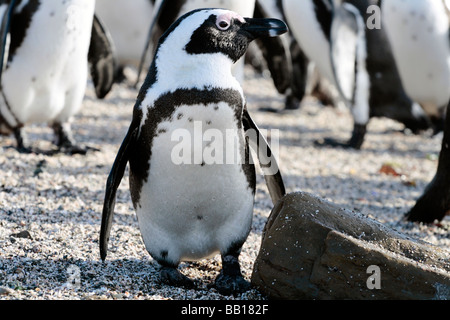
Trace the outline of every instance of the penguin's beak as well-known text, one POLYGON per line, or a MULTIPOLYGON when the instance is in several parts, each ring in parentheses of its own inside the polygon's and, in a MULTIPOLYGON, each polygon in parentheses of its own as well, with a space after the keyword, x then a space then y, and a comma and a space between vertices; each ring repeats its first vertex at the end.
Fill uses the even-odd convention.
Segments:
POLYGON ((283 34, 287 32, 288 28, 286 24, 282 21, 277 19, 269 19, 249 18, 245 18, 245 22, 240 29, 245 32, 249 38, 254 39, 265 37, 275 37, 283 34))

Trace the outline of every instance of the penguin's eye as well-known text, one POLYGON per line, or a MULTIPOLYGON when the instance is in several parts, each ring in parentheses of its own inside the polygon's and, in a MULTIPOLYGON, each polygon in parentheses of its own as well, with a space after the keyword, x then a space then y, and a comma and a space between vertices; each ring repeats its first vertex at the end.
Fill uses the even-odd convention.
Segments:
POLYGON ((231 23, 229 21, 225 20, 221 20, 216 23, 216 24, 219 29, 223 31, 225 31, 229 29, 231 25, 231 23))

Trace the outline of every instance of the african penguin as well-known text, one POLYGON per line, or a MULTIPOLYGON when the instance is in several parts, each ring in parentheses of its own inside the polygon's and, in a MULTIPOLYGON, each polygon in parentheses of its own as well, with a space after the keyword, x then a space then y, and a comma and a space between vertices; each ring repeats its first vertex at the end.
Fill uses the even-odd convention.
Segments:
POLYGON ((255 190, 255 168, 250 159, 248 145, 254 150, 264 147, 268 152, 257 152, 270 194, 275 204, 285 193, 284 185, 275 159, 267 143, 252 120, 246 108, 244 94, 239 82, 232 74, 232 67, 245 53, 250 42, 260 37, 280 35, 288 31, 285 23, 276 19, 260 19, 244 18, 232 11, 221 9, 198 9, 183 15, 160 38, 151 67, 138 96, 129 130, 121 145, 107 181, 100 236, 100 252, 102 260, 106 258, 108 243, 113 217, 116 192, 128 162, 130 175, 130 191, 145 246, 150 255, 161 265, 161 279, 171 285, 193 287, 193 282, 178 271, 177 267, 181 261, 203 259, 220 252, 222 259, 222 271, 214 283, 218 291, 224 294, 232 294, 247 290, 250 284, 241 276, 238 258, 242 246, 250 232, 255 190))
POLYGON ((415 132, 429 128, 431 124, 430 120, 421 107, 407 96, 401 82, 389 44, 383 29, 370 29, 366 26, 368 6, 380 4, 377 0, 350 0, 346 1, 332 0, 307 0, 303 1, 283 0, 282 2, 287 22, 295 37, 308 58, 315 63, 321 75, 327 79, 338 89, 343 100, 351 110, 355 122, 351 139, 345 143, 340 143, 332 139, 326 139, 324 144, 328 144, 358 149, 362 146, 367 129, 367 125, 371 117, 388 117, 401 122, 415 132))
POLYGON ((383 0, 382 7, 382 16, 386 31, 390 40, 394 54, 405 89, 411 97, 438 118, 446 111, 446 116, 443 141, 436 175, 410 212, 406 215, 408 220, 431 223, 437 220, 442 220, 450 211, 450 114, 448 105, 450 100, 450 11, 447 6, 448 2, 441 0, 410 0, 401 2, 393 0, 383 0))
POLYGON ((87 85, 88 69, 90 68, 97 96, 102 99, 111 89, 115 62, 109 35, 100 22, 94 15, 95 1, 87 0, 47 1, 37 0, 10 0, 0 2, 0 16, 2 20, 1 49, 2 55, 0 97, 0 131, 5 134, 15 133, 18 151, 31 152, 25 144, 22 129, 26 124, 45 122, 50 124, 55 132, 58 150, 70 153, 85 153, 87 149, 76 145, 71 134, 70 125, 71 119, 80 109, 87 85))

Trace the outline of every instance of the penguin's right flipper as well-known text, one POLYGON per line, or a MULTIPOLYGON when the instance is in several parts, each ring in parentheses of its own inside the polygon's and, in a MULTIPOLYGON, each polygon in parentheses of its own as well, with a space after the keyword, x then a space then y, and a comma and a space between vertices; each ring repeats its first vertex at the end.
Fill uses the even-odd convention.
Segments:
POLYGON ((130 153, 132 152, 133 146, 137 138, 139 127, 132 122, 128 132, 119 150, 109 175, 107 180, 105 196, 103 209, 99 243, 100 245, 100 255, 102 260, 105 260, 107 254, 109 238, 113 220, 116 195, 117 190, 121 182, 129 159, 130 153))
POLYGON ((114 83, 116 68, 116 59, 112 40, 109 34, 102 24, 98 17, 94 15, 91 38, 88 57, 92 79, 94 83, 96 95, 99 99, 103 99, 110 91, 114 83))
MULTIPOLYGON (((11 21, 14 14, 15 5, 17 1, 15 0, 11 0, 9 3, 1 2, 0 7, 1 16, 0 33, 0 98, 4 104, 7 104, 3 92, 2 74, 5 68, 5 65, 7 61, 7 54, 9 50, 8 43, 7 39, 10 32, 11 21)), ((0 134, 9 134, 14 131, 18 145, 18 150, 22 152, 26 152, 31 151, 23 146, 23 140, 20 128, 16 127, 17 123, 13 125, 8 122, 4 115, 0 114, 0 134)))
POLYGON ((284 183, 276 160, 264 136, 261 134, 259 129, 252 119, 246 108, 244 108, 243 121, 244 129, 249 140, 250 147, 255 151, 258 157, 271 198, 274 205, 286 194, 284 183), (250 134, 249 130, 253 130, 250 134))
POLYGON ((1 47, 0 52, 0 89, 1 87, 1 78, 4 67, 5 59, 5 55, 7 51, 7 38, 10 30, 11 20, 13 16, 16 0, 11 0, 8 5, 4 3, 0 5, 0 10, 4 10, 3 14, 1 18, 0 33, 0 43, 1 47))

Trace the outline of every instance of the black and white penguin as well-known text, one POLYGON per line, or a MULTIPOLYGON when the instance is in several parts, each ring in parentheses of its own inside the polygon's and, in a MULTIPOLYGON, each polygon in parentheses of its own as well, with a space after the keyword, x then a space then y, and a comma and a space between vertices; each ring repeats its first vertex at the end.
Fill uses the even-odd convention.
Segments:
POLYGON ((80 109, 87 84, 89 65, 97 95, 101 99, 111 90, 115 61, 109 36, 98 19, 94 17, 95 1, 87 0, 47 1, 37 0, 9 0, 0 2, 0 16, 2 20, 1 49, 2 57, 0 70, 2 70, 0 92, 0 132, 4 134, 14 133, 19 151, 31 151, 25 144, 22 129, 26 124, 45 122, 52 126, 56 135, 56 144, 60 150, 69 153, 85 153, 87 148, 76 146, 71 134, 70 125, 71 119, 80 109))
POLYGON ((371 117, 388 117, 403 123, 414 132, 430 128, 431 124, 430 120, 421 107, 410 99, 404 91, 387 38, 382 28, 368 28, 366 22, 370 16, 367 9, 372 5, 379 5, 379 0, 366 0, 362 1, 350 0, 346 1, 334 0, 307 0, 303 1, 289 0, 282 0, 283 7, 289 27, 308 58, 314 62, 320 74, 338 88, 344 101, 351 110, 354 120, 354 126, 351 139, 345 143, 339 143, 332 139, 326 140, 325 144, 337 145, 359 149, 363 143, 367 129, 367 125, 371 117))
POLYGON ((100 252, 102 260, 106 258, 108 243, 113 217, 116 192, 128 162, 130 175, 130 190, 140 229, 147 251, 161 266, 161 279, 171 285, 192 287, 193 282, 178 271, 177 267, 181 261, 203 259, 220 252, 222 259, 222 270, 215 282, 216 287, 222 294, 232 294, 248 289, 249 284, 241 275, 238 258, 241 248, 249 233, 251 225, 255 190, 255 166, 249 161, 247 140, 254 150, 268 150, 268 152, 257 152, 273 202, 277 202, 285 193, 284 185, 274 156, 246 109, 245 98, 240 83, 232 74, 232 65, 244 55, 251 41, 264 36, 278 36, 288 31, 286 25, 281 20, 243 18, 235 12, 221 9, 200 9, 189 12, 177 20, 161 37, 149 72, 138 96, 129 130, 120 148, 107 181, 100 236, 100 252))
POLYGON ((407 215, 408 220, 431 223, 437 220, 442 220, 450 211, 450 110, 448 106, 450 99, 450 10, 447 6, 448 2, 441 0, 410 0, 406 1, 382 0, 382 16, 405 89, 412 98, 423 106, 430 113, 439 118, 447 109, 442 147, 437 172, 434 178, 416 204, 407 215))

